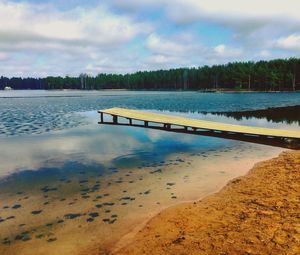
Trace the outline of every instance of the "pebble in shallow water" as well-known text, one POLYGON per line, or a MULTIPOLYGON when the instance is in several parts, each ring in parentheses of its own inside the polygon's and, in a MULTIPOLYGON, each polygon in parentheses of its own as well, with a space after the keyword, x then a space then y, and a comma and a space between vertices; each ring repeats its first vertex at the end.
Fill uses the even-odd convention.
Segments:
POLYGON ((20 204, 16 204, 12 206, 12 209, 17 209, 21 207, 21 205, 20 204))
POLYGON ((36 211, 32 211, 31 214, 36 215, 40 214, 42 211, 43 210, 34 210, 36 211))
POLYGON ((65 214, 64 217, 67 219, 74 219, 79 217, 83 215, 79 213, 67 213, 69 214, 65 214))

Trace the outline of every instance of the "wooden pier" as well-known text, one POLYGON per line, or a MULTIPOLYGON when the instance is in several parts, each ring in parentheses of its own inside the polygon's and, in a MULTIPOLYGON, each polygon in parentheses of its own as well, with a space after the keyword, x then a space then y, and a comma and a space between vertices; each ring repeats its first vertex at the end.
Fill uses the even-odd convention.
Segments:
POLYGON ((283 130, 266 128, 249 126, 236 125, 210 121, 193 119, 171 115, 160 114, 142 111, 120 108, 110 108, 112 109, 99 110, 100 116, 100 120, 99 124, 122 125, 156 129, 172 132, 192 134, 211 136, 244 141, 278 146, 287 148, 298 149, 300 148, 300 132, 298 131, 283 130), (104 121, 104 114, 112 116, 112 122, 104 121), (119 121, 119 117, 127 121, 119 121))

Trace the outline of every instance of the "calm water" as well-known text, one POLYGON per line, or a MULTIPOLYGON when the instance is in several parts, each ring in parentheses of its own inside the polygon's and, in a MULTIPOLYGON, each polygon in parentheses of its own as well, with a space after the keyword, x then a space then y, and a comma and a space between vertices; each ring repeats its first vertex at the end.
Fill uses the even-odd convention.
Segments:
MULTIPOLYGON (((177 134, 160 131, 129 127, 97 125, 98 117, 97 110, 116 106, 141 109, 229 123, 299 130, 299 122, 273 122, 265 119, 247 118, 236 119, 207 113, 214 112, 249 110, 278 106, 296 105, 300 103, 300 93, 238 93, 214 94, 191 92, 129 92, 125 91, 81 92, 12 91, 0 93, 0 163, 0 253, 9 254, 32 254, 32 247, 40 247, 44 254, 61 254, 63 247, 86 247, 86 231, 98 231, 95 235, 111 233, 102 237, 103 249, 120 238, 125 230, 142 221, 148 219, 150 211, 156 212, 178 202, 195 199, 218 189, 230 179, 244 173, 255 162, 275 155, 281 150, 272 147, 210 137, 177 134), (75 224, 67 224, 71 213, 77 213, 75 224), (77 239, 72 241, 66 234, 71 232, 77 239), (46 250, 49 242, 54 242, 50 250, 46 250), (41 240, 34 236, 46 235, 41 240), (86 218, 90 214, 96 218, 86 218), (97 228, 91 226, 97 223, 97 228), (82 242, 78 244, 78 237, 82 242)), ((73 250, 67 250, 63 254, 74 254, 73 250)))
POLYGON ((178 112, 216 112, 249 110, 260 109, 277 106, 296 105, 300 103, 300 93, 208 93, 186 92, 137 92, 115 91, 98 92, 68 91, 63 92, 59 91, 0 91, 0 136, 11 136, 25 134, 36 134, 73 127, 86 123, 86 119, 77 113, 113 107, 117 106, 130 108, 154 110, 164 110, 178 112))

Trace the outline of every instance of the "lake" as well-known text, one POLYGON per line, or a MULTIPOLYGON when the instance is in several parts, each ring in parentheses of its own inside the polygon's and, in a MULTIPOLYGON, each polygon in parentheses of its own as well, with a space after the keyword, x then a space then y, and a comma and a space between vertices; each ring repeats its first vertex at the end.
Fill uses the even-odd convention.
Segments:
POLYGON ((196 200, 219 190, 231 179, 246 173, 255 163, 278 155, 284 149, 269 146, 211 137, 178 134, 132 127, 108 126, 97 124, 99 117, 96 110, 113 107, 124 107, 236 124, 260 126, 296 130, 300 130, 299 121, 274 121, 263 118, 246 117, 237 119, 223 115, 216 115, 209 112, 226 112, 251 110, 298 105, 300 101, 300 93, 201 93, 197 92, 137 91, 1 91, 0 95, 0 163, 0 254, 78 254, 92 247, 103 253, 115 246, 126 242, 129 233, 134 233, 140 229, 146 221, 165 208, 182 202, 196 200))

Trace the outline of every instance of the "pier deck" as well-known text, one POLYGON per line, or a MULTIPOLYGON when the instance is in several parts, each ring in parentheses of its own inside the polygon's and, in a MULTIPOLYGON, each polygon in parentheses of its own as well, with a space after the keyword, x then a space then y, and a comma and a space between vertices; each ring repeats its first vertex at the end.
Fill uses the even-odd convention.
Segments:
POLYGON ((167 131, 205 135, 212 135, 227 138, 236 138, 239 140, 244 140, 250 137, 259 138, 272 139, 277 141, 286 140, 293 140, 300 141, 300 132, 298 131, 285 130, 248 126, 236 125, 210 121, 194 119, 172 115, 160 114, 143 111, 120 108, 110 108, 112 109, 99 110, 101 121, 98 123, 103 124, 124 125, 135 126, 158 129, 167 131), (112 122, 104 122, 103 114, 112 115, 112 122), (124 123, 118 121, 118 117, 127 119, 128 121, 124 123), (136 121, 142 122, 142 124, 133 123, 136 121), (152 123, 156 125, 150 125, 152 123))

